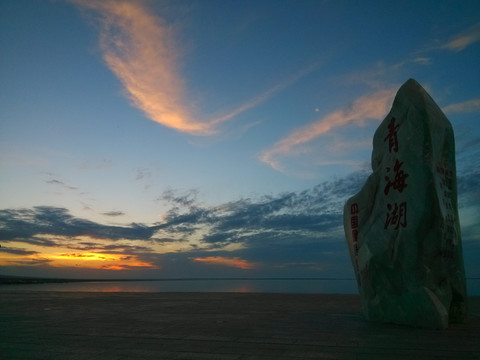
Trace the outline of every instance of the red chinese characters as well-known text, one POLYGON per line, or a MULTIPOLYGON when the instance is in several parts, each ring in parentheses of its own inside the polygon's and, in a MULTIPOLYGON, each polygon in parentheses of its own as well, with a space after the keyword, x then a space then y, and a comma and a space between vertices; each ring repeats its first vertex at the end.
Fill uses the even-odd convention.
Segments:
POLYGON ((396 203, 387 205, 388 210, 384 227, 386 229, 391 226, 396 230, 400 227, 407 227, 407 211, 406 202, 403 202, 399 204, 396 203))
MULTIPOLYGON (((407 187, 406 180, 406 179, 409 175, 404 172, 401 168, 403 164, 403 162, 401 162, 397 159, 393 168, 393 170, 395 174, 392 180, 389 176, 385 176, 385 181, 386 179, 387 183, 384 189, 384 191, 385 195, 389 195, 388 194, 390 187, 401 192, 407 187)), ((391 168, 387 167, 387 172, 390 172, 391 168)))
POLYGON ((359 222, 358 215, 359 211, 357 203, 353 203, 351 206, 350 211, 350 215, 351 215, 350 219, 350 223, 352 231, 352 237, 354 245, 355 253, 355 255, 358 255, 358 242, 357 244, 358 238, 358 232, 359 222))
POLYGON ((388 140, 389 148, 389 152, 392 152, 392 149, 395 153, 398 152, 398 144, 397 131, 399 127, 400 126, 395 124, 395 117, 391 117, 393 118, 391 119, 388 127, 389 131, 388 135, 384 138, 384 141, 388 140))
MULTIPOLYGON (((398 159, 396 159, 393 168, 389 167, 386 168, 386 174, 385 178, 386 184, 384 188, 384 195, 388 196, 391 190, 401 192, 409 185, 405 182, 409 175, 402 169, 404 163, 398 159), (391 173, 393 169, 393 174, 391 173)), ((388 203, 386 217, 384 225, 384 229, 392 229, 397 230, 401 227, 407 227, 407 203, 405 201, 398 203, 388 203)), ((400 126, 395 123, 396 120, 393 116, 388 126, 388 133, 384 140, 385 143, 388 139, 388 148, 390 153, 397 153, 399 149, 399 145, 398 141, 397 132, 400 126)))

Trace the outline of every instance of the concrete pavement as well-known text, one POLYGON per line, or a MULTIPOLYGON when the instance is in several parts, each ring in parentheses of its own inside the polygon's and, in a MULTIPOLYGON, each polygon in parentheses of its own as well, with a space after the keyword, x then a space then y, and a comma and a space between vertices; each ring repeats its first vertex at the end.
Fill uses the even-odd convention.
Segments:
POLYGON ((454 325, 444 331, 409 328, 395 325, 367 323, 361 316, 359 297, 355 295, 222 293, 90 293, 68 292, 16 292, 12 291, 0 291, 0 359, 7 359, 236 359, 437 359, 480 359, 480 297, 470 297, 470 318, 466 324, 454 325))

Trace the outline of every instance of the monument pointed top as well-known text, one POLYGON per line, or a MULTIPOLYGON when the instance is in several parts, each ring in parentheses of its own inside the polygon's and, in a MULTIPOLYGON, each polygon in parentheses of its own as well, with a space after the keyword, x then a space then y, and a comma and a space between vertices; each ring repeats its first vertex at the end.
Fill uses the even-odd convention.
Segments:
POLYGON ((436 115, 430 117, 430 119, 435 119, 435 121, 448 121, 439 107, 433 99, 423 87, 414 78, 410 78, 399 89, 395 97, 392 108, 403 108, 406 106, 413 106, 417 109, 428 109, 429 112, 436 115))
POLYGON ((403 85, 404 86, 408 85, 413 86, 413 85, 417 86, 421 86, 420 85, 415 79, 411 78, 407 80, 403 85))
POLYGON ((417 95, 421 94, 427 93, 423 87, 415 80, 415 79, 411 78, 405 82, 400 88, 397 93, 397 96, 401 94, 415 94, 415 96, 419 96, 417 95))
POLYGON ((426 93, 425 89, 420 84, 417 80, 410 78, 401 86, 397 93, 407 92, 412 93, 426 93))

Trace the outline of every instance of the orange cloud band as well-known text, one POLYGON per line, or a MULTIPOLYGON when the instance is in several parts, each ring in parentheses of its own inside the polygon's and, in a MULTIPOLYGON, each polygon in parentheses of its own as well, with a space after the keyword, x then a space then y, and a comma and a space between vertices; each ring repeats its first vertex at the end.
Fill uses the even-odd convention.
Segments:
POLYGON ((470 45, 480 41, 480 23, 478 23, 473 26, 464 32, 455 36, 449 42, 442 46, 443 49, 447 49, 456 52, 458 52, 463 50, 470 45))
POLYGON ((76 253, 56 253, 52 254, 46 253, 42 253, 31 255, 12 255, 4 257, 0 260, 0 265, 4 266, 9 265, 27 265, 46 264, 53 267, 71 267, 95 269, 123 270, 137 267, 155 269, 159 268, 151 263, 139 260, 136 255, 82 252, 76 253))
POLYGON ((258 265, 237 257, 229 258, 231 257, 213 256, 202 258, 198 257, 193 259, 195 261, 213 265, 218 265, 238 268, 243 269, 253 269, 258 267, 258 265))
POLYGON ((358 98, 353 102, 352 106, 346 109, 338 110, 327 115, 321 119, 315 122, 300 128, 291 133, 290 135, 274 144, 271 148, 263 152, 260 156, 260 160, 278 171, 284 171, 284 170, 278 158, 295 154, 298 146, 302 145, 330 132, 336 128, 350 124, 354 124, 358 126, 363 125, 367 119, 376 119, 381 120, 383 116, 387 113, 388 107, 393 100, 395 93, 394 89, 379 91, 371 95, 358 98))
POLYGON ((179 52, 173 41, 173 30, 165 24, 160 17, 154 15, 138 1, 106 0, 102 1, 86 0, 70 0, 82 8, 93 10, 100 14, 100 44, 105 62, 122 83, 127 94, 135 106, 141 110, 152 120, 170 128, 180 131, 198 135, 206 135, 212 133, 211 125, 195 120, 190 114, 184 94, 183 81, 177 68, 179 61, 179 52))

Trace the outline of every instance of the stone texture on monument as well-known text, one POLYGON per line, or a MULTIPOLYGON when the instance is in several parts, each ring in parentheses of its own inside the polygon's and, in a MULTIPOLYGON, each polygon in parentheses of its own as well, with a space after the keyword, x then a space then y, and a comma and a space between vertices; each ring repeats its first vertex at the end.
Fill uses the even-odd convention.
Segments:
POLYGON ((394 323, 429 328, 446 328, 451 322, 462 322, 466 315, 466 284, 458 214, 454 135, 451 124, 426 91, 415 80, 409 79, 398 91, 391 110, 376 131, 373 141, 372 166, 373 172, 360 192, 348 200, 344 209, 344 229, 362 301, 363 313, 368 320, 394 323))

